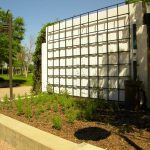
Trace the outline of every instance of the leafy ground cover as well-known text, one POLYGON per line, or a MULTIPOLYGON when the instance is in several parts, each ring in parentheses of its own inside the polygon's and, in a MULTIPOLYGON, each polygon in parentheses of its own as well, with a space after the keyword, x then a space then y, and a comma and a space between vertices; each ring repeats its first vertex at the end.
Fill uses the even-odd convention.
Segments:
MULTIPOLYGON (((29 74, 27 78, 25 76, 21 75, 14 75, 13 78, 13 86, 31 86, 32 84, 32 74, 29 74)), ((9 87, 9 76, 7 75, 0 75, 0 87, 9 87)))
POLYGON ((2 113, 16 119, 29 124, 43 130, 77 143, 86 142, 103 148, 114 149, 130 149, 145 149, 145 150, 149 149, 150 143, 150 112, 130 112, 120 109, 118 105, 114 103, 109 103, 103 100, 94 100, 75 98, 69 96, 66 91, 59 94, 52 94, 42 93, 37 95, 23 96, 25 97, 17 96, 15 101, 9 101, 7 97, 4 97, 4 101, 0 103, 0 113, 2 113))

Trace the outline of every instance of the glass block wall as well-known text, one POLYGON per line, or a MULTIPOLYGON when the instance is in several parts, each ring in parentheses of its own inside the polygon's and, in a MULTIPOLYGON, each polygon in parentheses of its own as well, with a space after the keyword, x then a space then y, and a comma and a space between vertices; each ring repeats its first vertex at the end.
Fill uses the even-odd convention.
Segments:
POLYGON ((121 4, 116 5, 89 12, 60 21, 53 25, 47 28, 47 71, 47 80, 48 84, 52 85, 54 92, 59 93, 63 90, 67 90, 70 94, 74 96, 96 98, 101 98, 109 100, 124 101, 124 80, 128 79, 131 75, 130 58, 130 15, 129 5, 121 4))

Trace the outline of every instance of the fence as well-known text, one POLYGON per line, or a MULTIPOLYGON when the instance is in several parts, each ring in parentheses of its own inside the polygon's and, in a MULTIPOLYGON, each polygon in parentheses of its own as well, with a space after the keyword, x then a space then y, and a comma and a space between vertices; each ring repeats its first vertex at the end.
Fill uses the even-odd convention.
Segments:
MULTIPOLYGON (((101 98, 109 100, 124 101, 124 81, 132 77, 132 51, 132 35, 131 28, 133 23, 136 18, 135 11, 132 11, 137 9, 142 13, 144 13, 138 9, 140 8, 142 9, 142 3, 126 5, 123 3, 107 7, 89 12, 60 21, 52 26, 47 27, 46 34, 46 43, 42 45, 42 63, 43 61, 42 70, 42 80, 43 84, 42 87, 45 92, 47 84, 51 84, 53 88, 54 92, 58 93, 62 90, 67 90, 71 95, 75 96, 95 98, 101 98)), ((140 18, 137 18, 139 22, 140 18)))

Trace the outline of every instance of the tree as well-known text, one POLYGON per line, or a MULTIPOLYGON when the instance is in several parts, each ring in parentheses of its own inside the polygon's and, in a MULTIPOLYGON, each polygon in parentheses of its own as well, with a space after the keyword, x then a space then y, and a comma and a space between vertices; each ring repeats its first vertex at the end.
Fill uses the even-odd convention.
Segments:
POLYGON ((146 2, 150 2, 150 0, 126 0, 126 3, 133 3, 141 1, 146 2))
POLYGON ((6 17, 6 12, 0 8, 0 64, 2 64, 7 60, 8 54, 8 42, 9 44, 8 39, 8 34, 5 33, 8 32, 5 27, 5 31, 4 28, 4 24, 5 26, 7 22, 6 17))
POLYGON ((17 53, 16 58, 14 61, 14 67, 13 72, 18 74, 19 71, 21 75, 23 75, 25 66, 25 49, 23 46, 20 51, 17 53))
POLYGON ((11 15, 13 19, 12 21, 13 27, 12 35, 13 39, 12 43, 13 63, 14 63, 18 52, 21 50, 21 41, 23 40, 25 31, 24 19, 21 17, 13 18, 13 15, 11 13, 7 14, 8 13, 4 10, 0 9, 0 30, 1 28, 0 33, 0 64, 4 62, 8 64, 9 60, 8 55, 9 57, 9 51, 8 44, 9 46, 8 34, 8 30, 6 27, 4 32, 2 29, 4 28, 2 28, 3 26, 8 24, 8 15, 11 15))
POLYGON ((34 51, 35 44, 35 40, 33 36, 30 36, 29 39, 29 44, 25 46, 26 54, 26 68, 25 72, 26 78, 28 76, 29 68, 29 67, 32 63, 33 49, 34 51))
POLYGON ((55 24, 53 23, 46 23, 48 24, 44 25, 39 33, 38 38, 37 36, 35 51, 33 55, 33 61, 34 65, 33 74, 33 90, 36 94, 37 93, 41 91, 41 47, 42 43, 45 43, 46 41, 45 36, 46 38, 46 27, 55 24))
MULTIPOLYGON (((20 51, 18 52, 16 56, 16 60, 14 62, 14 73, 17 73, 18 75, 18 71, 21 75, 25 75, 26 77, 27 78, 29 70, 29 67, 33 67, 31 66, 32 64, 32 54, 33 56, 32 51, 33 49, 30 49, 26 47, 22 46, 20 51)), ((32 48, 32 47, 29 43, 30 47, 31 48, 32 48)))

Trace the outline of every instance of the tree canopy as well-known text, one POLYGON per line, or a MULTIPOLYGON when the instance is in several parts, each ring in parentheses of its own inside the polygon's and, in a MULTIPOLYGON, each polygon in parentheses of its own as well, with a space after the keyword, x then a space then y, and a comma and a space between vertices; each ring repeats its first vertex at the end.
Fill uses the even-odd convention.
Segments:
POLYGON ((12 13, 7 14, 7 12, 1 8, 0 9, 0 64, 4 62, 7 63, 8 63, 9 50, 8 45, 9 47, 8 31, 8 27, 4 27, 8 25, 8 15, 11 15, 12 17, 12 39, 13 37, 12 44, 13 56, 13 60, 17 59, 16 58, 17 53, 21 50, 21 41, 22 41, 24 37, 25 29, 24 19, 21 17, 14 18, 12 13))
POLYGON ((150 0, 126 0, 126 3, 133 3, 141 1, 146 2, 150 2, 150 0))

